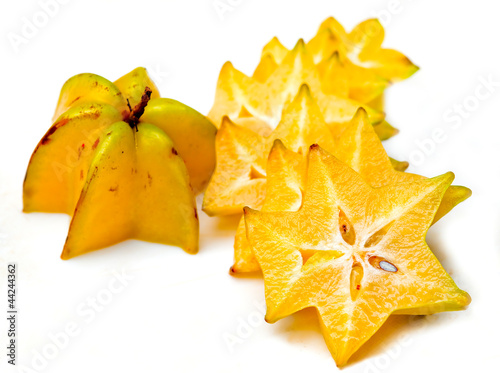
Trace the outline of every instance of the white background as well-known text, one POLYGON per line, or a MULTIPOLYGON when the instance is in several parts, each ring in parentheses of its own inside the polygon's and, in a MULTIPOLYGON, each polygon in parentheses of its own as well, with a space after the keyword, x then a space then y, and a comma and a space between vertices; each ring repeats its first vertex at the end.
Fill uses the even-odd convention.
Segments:
POLYGON ((210 219, 201 213, 201 251, 194 257, 177 248, 133 241, 67 261, 59 260, 69 223, 68 216, 45 214, 22 214, 22 181, 31 152, 50 124, 60 87, 72 74, 93 72, 114 80, 137 66, 146 66, 154 76, 163 96, 175 98, 206 114, 211 107, 220 66, 227 60, 249 75, 258 62, 261 49, 275 34, 289 48, 301 37, 311 39, 322 20, 333 14, 348 29, 363 20, 383 13, 386 30, 385 46, 401 50, 422 68, 412 78, 389 89, 387 103, 388 120, 402 132, 385 144, 389 154, 397 159, 415 161, 409 171, 432 177, 450 170, 456 173, 456 183, 472 188, 474 195, 431 229, 427 242, 462 289, 469 291, 473 302, 467 311, 416 319, 405 316, 393 317, 352 359, 345 372, 497 372, 500 361, 499 322, 500 165, 500 121, 498 113, 500 86, 493 87, 488 99, 472 99, 482 78, 500 82, 500 8, 497 1, 413 0, 394 7, 391 1, 309 1, 221 0, 233 8, 220 19, 211 0, 188 1, 68 0, 17 52, 8 39, 9 32, 20 35, 24 17, 31 20, 42 8, 35 0, 3 1, 0 16, 1 117, 0 132, 0 371, 24 371, 9 368, 6 361, 6 262, 15 260, 19 267, 19 328, 18 363, 39 372, 198 372, 337 371, 312 313, 303 312, 271 325, 262 322, 263 283, 259 275, 236 279, 227 274, 232 261, 233 220, 210 219), (116 271, 133 277, 90 322, 87 301, 107 288, 116 271), (70 322, 76 324, 80 333, 55 352, 50 337, 62 332, 70 322), (428 144, 435 128, 443 128, 446 139, 423 156, 416 142, 428 144), (442 117, 465 101, 469 109, 456 129, 442 117), (231 350, 224 339, 231 335, 242 339, 231 350), (51 355, 46 364, 36 360, 38 352, 51 355), (244 331, 242 325, 250 321, 253 326, 244 331))

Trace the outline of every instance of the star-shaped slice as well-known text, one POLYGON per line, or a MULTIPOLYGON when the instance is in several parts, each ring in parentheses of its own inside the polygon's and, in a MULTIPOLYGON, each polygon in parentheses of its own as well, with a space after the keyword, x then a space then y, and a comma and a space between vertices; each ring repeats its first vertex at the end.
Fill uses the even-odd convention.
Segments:
POLYGON ((289 149, 307 155, 309 145, 316 143, 333 152, 334 138, 326 123, 318 106, 312 97, 309 89, 306 85, 302 85, 294 100, 285 109, 279 125, 272 131, 268 132, 254 128, 253 130, 246 126, 234 123, 229 118, 225 117, 216 136, 216 167, 205 193, 203 204, 203 210, 210 215, 226 215, 242 213, 243 206, 251 206, 257 209, 261 207, 265 197, 266 183, 266 169, 267 157, 275 139, 281 139, 289 149))
POLYGON ((348 34, 341 24, 331 16, 322 23, 318 31, 318 35, 328 30, 340 41, 339 53, 353 63, 361 67, 371 70, 375 73, 391 82, 399 81, 407 78, 414 74, 419 68, 410 61, 405 55, 395 50, 382 48, 382 44, 385 36, 385 31, 378 19, 369 19, 360 23, 348 34))
POLYGON ((330 351, 338 366, 344 366, 351 355, 367 341, 392 313, 428 314, 445 311, 462 310, 470 303, 469 295, 457 287, 427 246, 424 236, 434 219, 444 194, 453 180, 453 173, 448 173, 435 178, 392 184, 379 188, 372 188, 360 175, 345 164, 319 147, 313 145, 310 150, 305 193, 300 209, 292 212, 261 212, 245 208, 247 235, 264 275, 267 307, 266 320, 272 323, 304 308, 313 307, 317 309, 324 337, 330 351))
MULTIPOLYGON (((389 158, 380 140, 368 120, 364 111, 360 109, 353 118, 350 124, 335 145, 332 154, 352 168, 370 185, 374 187, 381 187, 389 184, 422 180, 426 178, 418 175, 395 170, 395 165, 404 167, 403 162, 398 162, 389 158)), ((304 157, 288 149, 280 143, 276 143, 271 151, 267 165, 267 189, 262 211, 295 211, 302 205, 302 197, 305 190, 305 177, 306 161, 304 157)), ((235 249, 234 262, 231 273, 239 273, 259 271, 259 267, 248 241, 246 237, 244 225, 241 221, 236 234, 234 249, 235 249)), ((471 190, 462 186, 450 186, 445 193, 433 221, 433 224, 459 204, 471 196, 471 190)))
MULTIPOLYGON (((265 123, 273 129, 280 121, 283 109, 291 102, 302 84, 307 84, 318 103, 323 116, 333 133, 337 135, 350 120, 359 107, 364 107, 369 115, 372 124, 376 125, 383 122, 385 114, 362 103, 337 94, 325 94, 322 90, 322 85, 318 69, 314 62, 312 55, 308 52, 304 42, 300 39, 293 50, 289 51, 264 82, 260 81, 268 70, 272 68, 273 64, 272 60, 268 60, 259 66, 255 74, 256 78, 249 77, 234 68, 229 62, 224 65, 219 76, 214 104, 208 116, 216 126, 220 124, 224 116, 228 116, 232 121, 236 121, 240 118, 246 118, 250 117, 265 123)), ((330 92, 334 91, 333 87, 330 92)))
MULTIPOLYGON (((406 79, 419 69, 410 60, 398 51, 380 48, 384 38, 384 28, 377 19, 366 20, 355 27, 351 33, 346 32, 342 25, 334 18, 330 17, 322 23, 317 33, 306 45, 306 49, 319 69, 319 75, 325 94, 331 93, 363 103, 374 109, 383 110, 383 92, 391 83, 406 79), (337 67, 332 72, 324 69, 328 65, 337 67), (339 61, 332 64, 332 58, 339 61)), ((275 36, 263 49, 260 62, 253 76, 263 83, 284 59, 289 51, 275 36)))
MULTIPOLYGON (((343 49, 337 39, 329 29, 325 28, 306 44, 305 48, 311 56, 317 67, 322 89, 325 94, 331 94, 352 99, 362 103, 369 104, 382 95, 391 82, 378 74, 374 70, 365 68, 355 64, 340 53, 343 49)), ((261 59, 252 77, 263 83, 267 80, 283 61, 289 51, 275 36, 263 49, 261 59)))

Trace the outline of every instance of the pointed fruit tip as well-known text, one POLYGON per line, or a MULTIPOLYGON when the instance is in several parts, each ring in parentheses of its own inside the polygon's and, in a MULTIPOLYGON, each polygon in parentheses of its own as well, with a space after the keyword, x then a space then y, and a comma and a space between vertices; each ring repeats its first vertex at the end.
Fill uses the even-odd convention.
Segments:
POLYGON ((272 159, 274 157, 282 153, 287 149, 283 142, 279 139, 275 139, 272 146, 268 156, 268 161, 272 159))
POLYGON ((330 61, 340 62, 340 54, 338 50, 335 50, 330 56, 330 58, 329 56, 330 61))
POLYGON ((364 117, 368 118, 368 114, 365 108, 361 106, 356 110, 354 117, 364 117))
POLYGON ((297 42, 293 49, 293 51, 297 52, 298 51, 302 52, 305 51, 306 45, 304 39, 300 38, 297 42))
POLYGON ((225 74, 230 74, 233 72, 234 68, 233 64, 230 61, 226 61, 223 65, 222 67, 219 75, 221 76, 225 74))
POLYGON ((467 308, 470 304, 472 300, 471 296, 467 293, 468 292, 463 291, 462 290, 464 299, 463 305, 464 303, 464 309, 467 308))
POLYGON ((471 189, 467 187, 462 187, 463 193, 464 191, 463 196, 464 200, 465 200, 471 197, 473 193, 471 189))
POLYGON ((227 129, 233 126, 234 124, 234 122, 230 119, 228 115, 224 115, 221 120, 221 124, 219 130, 219 132, 223 130, 224 129, 222 128, 227 129))
POLYGON ((297 94, 295 97, 294 101, 296 102, 300 102, 305 100, 308 101, 312 100, 312 96, 310 88, 306 83, 305 83, 301 85, 297 94))
POLYGON ((450 171, 443 174, 432 178, 432 180, 433 180, 440 185, 451 185, 455 177, 454 173, 450 171))
POLYGON ((280 139, 275 139, 273 142, 273 144, 272 149, 285 148, 285 146, 282 140, 280 139))

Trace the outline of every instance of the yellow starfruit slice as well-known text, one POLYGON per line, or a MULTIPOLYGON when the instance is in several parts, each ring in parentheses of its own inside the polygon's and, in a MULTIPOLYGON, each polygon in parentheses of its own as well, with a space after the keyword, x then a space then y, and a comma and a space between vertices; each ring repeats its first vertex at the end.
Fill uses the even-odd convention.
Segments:
POLYGON ((317 146, 311 146, 305 192, 300 209, 292 212, 260 212, 245 207, 245 220, 248 237, 264 276, 267 308, 266 320, 272 323, 304 308, 313 307, 317 309, 323 334, 327 345, 338 367, 345 365, 352 354, 360 348, 380 327, 390 315, 397 312, 423 314, 465 309, 470 302, 469 294, 459 289, 437 260, 425 242, 425 235, 454 176, 451 172, 435 178, 392 184, 379 188, 373 188, 355 171, 317 146))
MULTIPOLYGON (((383 91, 390 83, 406 79, 419 69, 409 59, 399 52, 381 47, 384 37, 384 29, 378 20, 370 19, 360 23, 348 34, 338 21, 331 17, 322 23, 316 35, 306 44, 306 48, 319 70, 319 74, 324 92, 350 98, 365 104, 374 109, 383 111, 383 91)), ((254 74, 264 82, 284 59, 289 50, 275 37, 263 49, 260 62, 254 74), (274 63, 270 64, 271 59, 274 63)))
POLYGON ((323 92, 318 70, 311 55, 307 51, 305 44, 301 39, 292 51, 291 49, 267 78, 266 73, 272 69, 273 59, 263 60, 255 73, 256 78, 251 78, 234 68, 229 62, 223 66, 218 80, 214 104, 208 116, 216 125, 220 124, 224 116, 228 116, 233 122, 242 117, 253 117, 268 124, 271 128, 275 128, 280 120, 283 108, 293 99, 302 84, 306 84, 310 87, 312 94, 317 101, 322 113, 332 132, 337 135, 349 121, 359 107, 364 107, 370 117, 371 122, 375 125, 383 121, 385 114, 359 102, 332 94, 327 94, 323 92))
POLYGON ((203 209, 208 215, 225 215, 242 213, 243 207, 248 205, 256 208, 260 208, 265 198, 266 168, 267 157, 275 139, 280 139, 292 150, 307 153, 309 145, 317 142, 329 150, 333 150, 334 144, 334 139, 322 116, 320 109, 312 97, 309 89, 306 85, 302 85, 297 95, 284 111, 281 121, 274 131, 270 132, 267 136, 233 122, 226 116, 216 136, 216 148, 217 164, 204 196, 203 209))
MULTIPOLYGON (((398 162, 389 158, 373 128, 369 123, 365 112, 361 108, 353 118, 350 125, 336 143, 334 149, 330 152, 353 169, 369 184, 374 187, 381 187, 389 184, 422 180, 423 176, 402 172, 407 166, 407 162, 398 162), (396 170, 397 166, 401 170, 396 170)), ((301 155, 295 154, 278 143, 271 151, 267 165, 273 172, 267 172, 268 181, 265 199, 261 211, 292 211, 301 205, 305 184, 303 177, 306 163, 297 162, 301 155), (286 185, 280 180, 286 180, 286 185), (296 167, 298 171, 291 171, 296 167), (287 196, 282 198, 282 194, 287 196)), ((236 234, 234 248, 234 263, 231 269, 231 273, 241 273, 258 271, 259 267, 245 234, 244 223, 240 222, 236 234)), ((446 191, 434 218, 433 224, 449 212, 457 205, 471 196, 471 190, 462 186, 450 186, 446 191)), ((302 152, 304 156, 308 152, 302 152)))
POLYGON ((333 35, 341 41, 341 48, 339 48, 339 53, 347 58, 350 62, 364 68, 369 69, 380 76, 392 82, 400 81, 409 77, 418 71, 418 67, 411 62, 406 56, 395 50, 382 48, 382 43, 385 36, 384 28, 377 19, 371 19, 364 21, 359 24, 348 34, 334 17, 330 17, 321 24, 317 34, 322 33, 326 29, 331 31, 333 35))
POLYGON ((338 94, 339 87, 343 87, 343 90, 348 91, 344 95, 354 100, 364 103, 369 103, 382 95, 386 88, 390 85, 390 81, 380 76, 372 70, 357 66, 347 59, 341 59, 337 51, 317 65, 321 77, 322 89, 326 94, 330 93, 334 94, 338 94))
POLYGON ((260 208, 265 197, 265 163, 266 147, 265 138, 251 130, 234 123, 225 116, 216 136, 216 147, 217 161, 215 170, 205 192, 202 209, 210 216, 219 215, 228 215, 241 213, 245 203, 260 208))

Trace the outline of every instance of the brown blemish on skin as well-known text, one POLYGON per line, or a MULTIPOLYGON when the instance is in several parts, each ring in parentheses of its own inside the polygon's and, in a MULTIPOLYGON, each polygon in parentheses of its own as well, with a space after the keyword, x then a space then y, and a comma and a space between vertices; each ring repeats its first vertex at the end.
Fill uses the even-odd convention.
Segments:
POLYGON ((153 181, 152 177, 148 171, 148 182, 150 187, 152 184, 152 179, 153 181))
POLYGON ((118 168, 113 166, 112 165, 111 170, 115 170, 118 168))
POLYGON ((118 190, 118 185, 115 187, 110 187, 109 190, 110 192, 114 192, 118 190))
POLYGON ((92 147, 92 150, 95 150, 98 145, 100 141, 100 138, 97 138, 92 147))
POLYGON ((178 153, 175 148, 171 147, 173 148, 171 150, 172 154, 177 155, 178 155, 178 153))
POLYGON ((69 122, 69 119, 68 118, 64 118, 59 121, 53 124, 51 128, 49 129, 41 140, 40 143, 41 145, 45 145, 50 142, 50 136, 59 128, 65 125, 69 122))
POLYGON ((68 106, 71 106, 72 105, 82 97, 80 96, 76 97, 71 103, 70 102, 68 106))
MULTIPOLYGON (((97 174, 99 167, 97 166, 96 165, 90 177, 87 181, 84 188, 82 189, 80 197, 80 201, 82 201, 86 196, 88 189, 88 185, 90 185, 94 178, 97 174)), ((78 203, 75 209, 75 213, 74 213, 75 215, 77 210, 78 210, 79 205, 78 203)))
POLYGON ((107 133, 107 136, 110 136, 112 133, 112 131, 111 131, 107 133))
MULTIPOLYGON (((36 151, 40 145, 46 145, 51 141, 50 137, 58 128, 62 127, 67 124, 71 120, 66 117, 54 123, 41 140, 39 144, 35 150, 36 151)), ((97 109, 96 111, 88 112, 81 111, 79 114, 81 119, 87 119, 96 120, 101 116, 101 112, 100 108, 97 108, 92 106, 91 109, 97 109)))
POLYGON ((83 170, 80 170, 80 179, 83 180, 84 176, 83 170))
POLYGON ((198 220, 198 217, 197 210, 198 209, 194 208, 194 215, 196 220, 198 220))
POLYGON ((313 150, 319 148, 319 145, 317 144, 313 144, 310 146, 310 150, 313 150))

